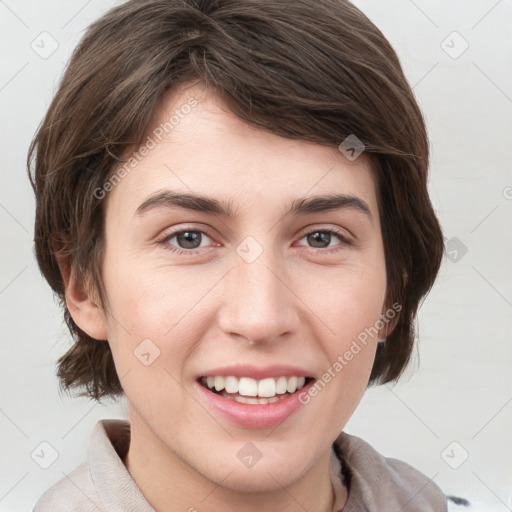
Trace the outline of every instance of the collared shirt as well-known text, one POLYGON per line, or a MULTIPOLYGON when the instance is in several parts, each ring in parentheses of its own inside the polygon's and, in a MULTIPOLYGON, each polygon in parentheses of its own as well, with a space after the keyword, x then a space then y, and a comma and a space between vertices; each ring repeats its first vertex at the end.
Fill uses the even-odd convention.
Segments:
MULTIPOLYGON (((447 498, 432 480, 402 461, 383 457, 362 439, 342 432, 333 444, 330 461, 330 476, 335 495, 335 512, 447 512, 447 498), (348 488, 348 498, 342 509, 343 485, 348 488)), ((145 498, 123 463, 123 459, 128 450, 130 439, 130 426, 127 420, 101 420, 96 425, 92 433, 88 450, 88 460, 54 485, 38 500, 33 512, 67 512, 71 510, 81 512, 155 512, 145 498)))

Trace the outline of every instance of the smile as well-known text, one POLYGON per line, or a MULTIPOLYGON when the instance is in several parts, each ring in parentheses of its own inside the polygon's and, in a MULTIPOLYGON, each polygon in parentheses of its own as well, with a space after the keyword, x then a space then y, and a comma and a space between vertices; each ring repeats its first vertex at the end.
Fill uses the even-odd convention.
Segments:
POLYGON ((198 379, 202 385, 211 391, 225 398, 242 403, 256 405, 273 403, 283 399, 303 388, 309 378, 293 376, 289 377, 283 376, 276 378, 267 378, 258 380, 248 377, 244 377, 238 378, 234 376, 209 376, 198 379))

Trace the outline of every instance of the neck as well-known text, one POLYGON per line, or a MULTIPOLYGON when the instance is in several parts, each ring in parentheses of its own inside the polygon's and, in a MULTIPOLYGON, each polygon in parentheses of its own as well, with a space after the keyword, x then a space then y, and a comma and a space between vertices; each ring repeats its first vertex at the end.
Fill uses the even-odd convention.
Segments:
MULTIPOLYGON (((270 512, 302 512, 307 509, 322 512, 332 512, 334 504, 334 492, 331 484, 330 469, 330 451, 324 453, 306 473, 291 485, 283 488, 276 479, 269 478, 269 486, 273 490, 263 489, 258 492, 246 492, 229 486, 229 473, 220 475, 217 481, 210 480, 202 474, 198 468, 193 467, 162 443, 139 417, 134 422, 130 413, 131 432, 130 445, 124 461, 128 470, 147 501, 156 511, 161 512, 180 510, 194 512, 205 510, 212 512, 225 512, 225 510, 237 510, 241 512, 259 512, 263 510, 270 512)), ((347 495, 345 487, 341 486, 343 491, 341 505, 345 503, 347 495)))

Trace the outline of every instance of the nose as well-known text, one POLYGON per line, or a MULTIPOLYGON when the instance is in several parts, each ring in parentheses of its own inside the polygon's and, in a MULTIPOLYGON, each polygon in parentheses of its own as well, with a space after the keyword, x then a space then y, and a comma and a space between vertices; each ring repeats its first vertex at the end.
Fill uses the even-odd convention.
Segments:
POLYGON ((289 335, 297 331, 299 319, 297 309, 298 299, 291 288, 284 263, 277 261, 271 250, 265 250, 255 261, 247 262, 237 254, 234 255, 234 268, 227 274, 226 279, 222 306, 219 312, 219 327, 225 333, 232 336, 237 335, 247 338, 255 344, 271 343, 285 335, 289 335))

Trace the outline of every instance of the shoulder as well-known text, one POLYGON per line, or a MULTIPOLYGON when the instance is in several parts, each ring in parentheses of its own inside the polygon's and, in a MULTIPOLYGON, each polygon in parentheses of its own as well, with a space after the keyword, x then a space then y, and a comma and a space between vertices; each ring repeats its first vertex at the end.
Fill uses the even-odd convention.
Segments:
POLYGON ((355 510, 362 505, 369 511, 380 510, 401 510, 405 512, 424 512, 469 511, 469 509, 450 503, 456 508, 447 508, 449 502, 447 497, 433 480, 405 462, 392 458, 385 457, 379 453, 365 441, 355 436, 342 432, 335 442, 333 448, 340 459, 344 479, 349 491, 347 506, 348 511, 353 510, 348 505, 352 503, 355 510))
MULTIPOLYGON (((448 495, 444 494, 447 504, 447 512, 476 512, 470 501, 462 497, 448 495)), ((406 479, 413 474, 421 476, 426 482, 431 480, 426 476, 406 463, 397 459, 385 458, 389 465, 394 468, 397 473, 402 477, 406 477, 406 479)))
POLYGON ((68 512, 72 510, 80 512, 97 512, 103 510, 97 495, 87 463, 83 463, 74 470, 68 475, 66 475, 43 494, 34 507, 33 512, 68 512))

